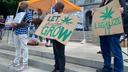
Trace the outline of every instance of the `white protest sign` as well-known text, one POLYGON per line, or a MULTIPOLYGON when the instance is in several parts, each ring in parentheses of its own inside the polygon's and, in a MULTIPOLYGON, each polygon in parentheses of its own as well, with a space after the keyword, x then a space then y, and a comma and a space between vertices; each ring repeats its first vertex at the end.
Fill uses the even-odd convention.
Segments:
POLYGON ((24 12, 20 12, 18 13, 17 13, 13 21, 13 23, 21 23, 26 13, 24 12))
POLYGON ((5 23, 6 25, 10 25, 12 23, 14 16, 12 15, 8 15, 10 16, 7 16, 5 23))

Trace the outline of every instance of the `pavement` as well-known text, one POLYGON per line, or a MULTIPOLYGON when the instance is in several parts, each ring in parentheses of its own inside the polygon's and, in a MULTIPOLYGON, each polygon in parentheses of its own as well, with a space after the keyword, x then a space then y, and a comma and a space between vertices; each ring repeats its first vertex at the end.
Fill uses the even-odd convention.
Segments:
MULTIPOLYGON (((100 51, 100 47, 93 44, 88 43, 74 42, 68 42, 68 44, 66 46, 65 52, 66 56, 77 58, 89 60, 101 62, 103 62, 103 59, 101 54, 97 54, 98 51, 100 51)), ((53 48, 52 47, 38 46, 29 46, 29 49, 37 51, 45 52, 49 53, 53 53, 53 48)), ((88 67, 87 66, 87 71, 85 72, 95 72, 95 69, 88 67)), ((2 45, 2 43, 6 45, 7 43, 6 37, 5 40, 4 40, 0 42, 2 45)), ((128 52, 127 48, 122 47, 122 51, 126 52, 127 54, 128 52)), ((128 59, 128 55, 127 57, 124 53, 123 56, 124 60, 127 59, 128 59)), ((128 66, 128 63, 124 61, 124 66, 128 66)), ((11 42, 7 45, 13 46, 12 42, 11 42)))
MULTIPOLYGON (((89 43, 74 42, 68 42, 66 46, 65 51, 66 56, 68 56, 78 58, 90 60, 96 61, 103 62, 103 59, 101 54, 97 54, 98 51, 100 51, 100 47, 96 45, 89 43)), ((31 48, 33 50, 40 51, 44 52, 53 53, 53 48, 52 47, 38 46, 29 46, 29 48, 31 48)), ((122 47, 122 51, 123 51, 128 54, 128 49, 124 47, 122 47)), ((128 55, 127 57, 124 53, 123 56, 124 60, 127 59, 128 59, 128 55)), ((127 66, 128 66, 128 63, 124 62, 124 65, 127 66)))
MULTIPOLYGON (((68 44, 66 46, 65 52, 66 56, 68 56, 78 58, 90 60, 96 61, 103 62, 103 59, 101 54, 97 54, 98 51, 100 51, 100 47, 89 43, 82 44, 81 42, 68 42, 68 44)), ((29 46, 30 49, 31 47, 31 49, 44 52, 53 53, 53 48, 52 47, 38 46, 29 46)), ((127 57, 124 53, 123 56, 124 60, 127 59, 128 59, 128 55, 127 57)), ((127 53, 127 48, 124 48, 123 46, 122 51, 123 51, 127 53)), ((128 66, 128 63, 124 62, 124 65, 127 66, 128 66)))

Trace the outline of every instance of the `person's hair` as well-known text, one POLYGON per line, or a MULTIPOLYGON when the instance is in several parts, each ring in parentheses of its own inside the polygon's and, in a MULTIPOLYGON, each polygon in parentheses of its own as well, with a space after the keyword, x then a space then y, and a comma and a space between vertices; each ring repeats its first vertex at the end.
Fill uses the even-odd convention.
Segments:
POLYGON ((60 12, 61 9, 63 12, 64 6, 64 4, 60 2, 58 2, 57 4, 56 2, 55 9, 56 12, 60 12))
POLYGON ((38 9, 36 10, 42 12, 42 10, 40 9, 38 9))
POLYGON ((21 3, 28 5, 28 1, 22 1, 19 3, 23 4, 21 3))

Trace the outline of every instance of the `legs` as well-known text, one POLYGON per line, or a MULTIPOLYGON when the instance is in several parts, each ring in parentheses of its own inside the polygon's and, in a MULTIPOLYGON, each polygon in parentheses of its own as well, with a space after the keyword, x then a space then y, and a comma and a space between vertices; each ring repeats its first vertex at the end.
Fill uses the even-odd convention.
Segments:
POLYGON ((27 63, 28 65, 28 53, 27 40, 28 42, 27 37, 28 39, 27 35, 21 35, 20 38, 20 40, 22 51, 23 65, 25 63, 26 64, 27 63))
POLYGON ((59 64, 58 53, 57 54, 58 50, 56 44, 56 42, 54 42, 53 47, 54 54, 55 62, 55 70, 59 70, 59 64))
POLYGON ((104 68, 105 72, 111 72, 111 53, 110 46, 108 38, 108 36, 101 36, 100 39, 100 43, 102 54, 104 61, 104 68))
POLYGON ((102 52, 102 54, 104 61, 104 69, 103 67, 102 71, 97 71, 100 72, 112 72, 111 63, 111 52, 113 54, 114 58, 114 72, 123 72, 123 59, 122 55, 121 50, 119 39, 120 39, 120 35, 113 35, 111 36, 101 36, 100 39, 100 44, 102 52))
POLYGON ((114 58, 114 72, 123 72, 123 62, 122 51, 121 53, 122 50, 121 49, 119 39, 120 41, 120 36, 116 35, 117 36, 111 36, 111 38, 109 39, 111 43, 110 42, 111 48, 111 50, 113 54, 114 58))
POLYGON ((15 42, 14 40, 16 49, 15 56, 15 58, 13 62, 16 64, 20 64, 21 54, 21 46, 19 36, 16 36, 15 34, 15 42))
POLYGON ((65 70, 65 46, 59 42, 54 40, 53 42, 53 46, 55 58, 55 70, 59 70, 60 72, 64 72, 65 70))
MULTIPOLYGON (((17 38, 15 39, 16 49, 15 58, 12 64, 10 65, 15 64, 18 65, 15 67, 19 66, 17 67, 21 66, 19 70, 23 70, 27 68, 28 66, 28 53, 27 40, 28 42, 27 38, 27 34, 22 34, 24 35, 18 35, 14 38, 17 38)), ((13 66, 14 66, 15 65, 13 65, 13 66)))

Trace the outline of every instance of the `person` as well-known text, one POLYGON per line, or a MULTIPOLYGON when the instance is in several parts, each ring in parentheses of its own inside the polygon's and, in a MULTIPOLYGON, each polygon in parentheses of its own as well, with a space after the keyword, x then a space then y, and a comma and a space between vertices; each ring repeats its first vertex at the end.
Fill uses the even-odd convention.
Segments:
POLYGON ((5 22, 3 15, 0 15, 0 40, 2 40, 3 28, 5 27, 4 20, 5 22))
POLYGON ((46 38, 46 41, 45 46, 48 47, 52 47, 53 45, 52 44, 52 40, 48 38, 46 38))
POLYGON ((36 13, 35 11, 35 14, 33 16, 33 21, 32 21, 34 24, 36 28, 37 29, 45 17, 46 15, 46 13, 41 11, 41 9, 38 9, 36 13))
POLYGON ((12 23, 12 26, 14 30, 15 36, 15 43, 16 49, 15 58, 9 65, 14 67, 18 67, 19 70, 24 70, 28 68, 28 53, 29 55, 28 50, 27 43, 28 39, 27 41, 28 37, 28 34, 27 36, 28 32, 28 26, 32 19, 32 13, 28 8, 28 2, 26 1, 22 1, 20 4, 19 8, 21 9, 19 10, 26 13, 21 23, 17 24, 18 23, 12 23))
POLYGON ((40 36, 35 35, 34 33, 41 23, 46 15, 46 13, 44 13, 40 10, 42 9, 38 9, 38 10, 34 12, 32 22, 30 25, 30 30, 29 37, 31 37, 31 38, 27 44, 28 45, 36 46, 40 44, 41 41, 42 43, 43 38, 40 36), (39 40, 38 41, 38 39, 39 39, 39 40))
MULTIPOLYGON (((100 45, 102 53, 102 54, 104 61, 104 65, 102 69, 97 69, 96 72, 114 72, 112 71, 117 72, 123 72, 123 58, 121 50, 122 52, 120 44, 120 38, 121 34, 114 34, 116 35, 112 35, 100 36, 100 45), (114 70, 112 69, 111 64, 111 52, 113 54, 114 58, 114 70)), ((121 7, 118 9, 121 11, 122 15, 123 16, 125 5, 125 1, 123 0, 119 0, 121 7)), ((99 6, 101 7, 106 5, 112 1, 113 0, 102 0, 102 4, 99 6)))
MULTIPOLYGON (((51 72, 64 72, 65 70, 65 45, 64 45, 56 40, 52 40, 53 42, 53 47, 54 53, 55 63, 54 67, 55 65, 55 69, 51 72)), ((59 13, 57 14, 62 14, 63 13, 64 5, 63 3, 59 2, 57 4, 56 2, 55 8, 55 12, 59 13)))

